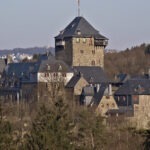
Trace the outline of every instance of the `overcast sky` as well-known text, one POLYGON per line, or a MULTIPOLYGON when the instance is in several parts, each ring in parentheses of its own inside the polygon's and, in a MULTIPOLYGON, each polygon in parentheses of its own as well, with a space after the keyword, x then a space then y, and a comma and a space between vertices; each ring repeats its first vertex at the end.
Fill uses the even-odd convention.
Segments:
MULTIPOLYGON (((46 46, 54 46, 54 37, 58 34, 60 30, 64 29, 77 15, 77 0, 0 0, 0 49, 21 47, 46 46)), ((123 50, 132 46, 139 45, 143 43, 150 43, 150 0, 81 0, 81 16, 85 17, 100 33, 109 38, 109 44, 108 48, 113 49, 123 50)))

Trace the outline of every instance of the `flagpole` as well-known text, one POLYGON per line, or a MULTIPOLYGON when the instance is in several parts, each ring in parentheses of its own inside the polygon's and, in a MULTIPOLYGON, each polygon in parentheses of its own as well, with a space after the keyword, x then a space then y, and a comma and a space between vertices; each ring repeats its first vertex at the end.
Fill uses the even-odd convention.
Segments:
POLYGON ((80 0, 78 0, 78 18, 80 15, 80 0))

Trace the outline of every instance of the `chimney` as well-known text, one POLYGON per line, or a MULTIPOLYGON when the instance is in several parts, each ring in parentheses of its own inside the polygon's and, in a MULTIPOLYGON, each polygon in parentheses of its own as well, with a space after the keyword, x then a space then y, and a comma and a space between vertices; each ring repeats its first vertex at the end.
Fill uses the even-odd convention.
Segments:
POLYGON ((83 77, 83 73, 79 71, 79 76, 82 77, 83 77))
POLYGON ((109 96, 113 95, 112 94, 112 86, 113 85, 109 84, 108 93, 109 91, 109 96))

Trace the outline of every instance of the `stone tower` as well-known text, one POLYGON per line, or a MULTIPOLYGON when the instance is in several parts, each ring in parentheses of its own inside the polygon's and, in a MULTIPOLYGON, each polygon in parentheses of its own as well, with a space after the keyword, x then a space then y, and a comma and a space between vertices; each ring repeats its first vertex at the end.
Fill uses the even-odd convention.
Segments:
POLYGON ((55 37, 55 49, 56 59, 62 60, 68 64, 70 66, 99 66, 103 68, 104 68, 104 50, 108 43, 108 39, 100 34, 99 33, 98 31, 89 24, 87 20, 86 20, 82 17, 76 17, 65 29, 60 32, 58 36, 55 37))

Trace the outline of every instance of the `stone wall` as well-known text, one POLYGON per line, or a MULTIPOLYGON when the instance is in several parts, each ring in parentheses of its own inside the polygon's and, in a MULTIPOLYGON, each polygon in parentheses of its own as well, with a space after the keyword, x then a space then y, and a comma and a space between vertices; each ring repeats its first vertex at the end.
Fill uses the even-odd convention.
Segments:
POLYGON ((100 115, 105 116, 105 114, 108 110, 113 109, 118 109, 118 107, 115 101, 113 96, 103 96, 103 97, 98 106, 96 110, 97 114, 102 114, 100 115))
POLYGON ((79 81, 77 83, 74 88, 74 95, 81 95, 83 87, 84 87, 89 84, 88 83, 82 76, 79 81))
POLYGON ((66 62, 69 66, 99 66, 103 68, 104 66, 104 46, 94 46, 94 38, 68 38, 66 39, 65 40, 65 46, 61 48, 56 47, 56 59, 62 60, 66 62))
POLYGON ((134 116, 135 117, 131 118, 132 123, 138 128, 149 128, 150 126, 150 95, 140 95, 139 98, 139 104, 134 104, 134 116))
POLYGON ((76 66, 99 66, 104 67, 104 47, 97 46, 96 48, 94 45, 94 38, 73 38, 73 64, 71 65, 76 66), (76 41, 79 40, 79 42, 76 41), (85 42, 83 41, 84 39, 85 41, 85 42))

